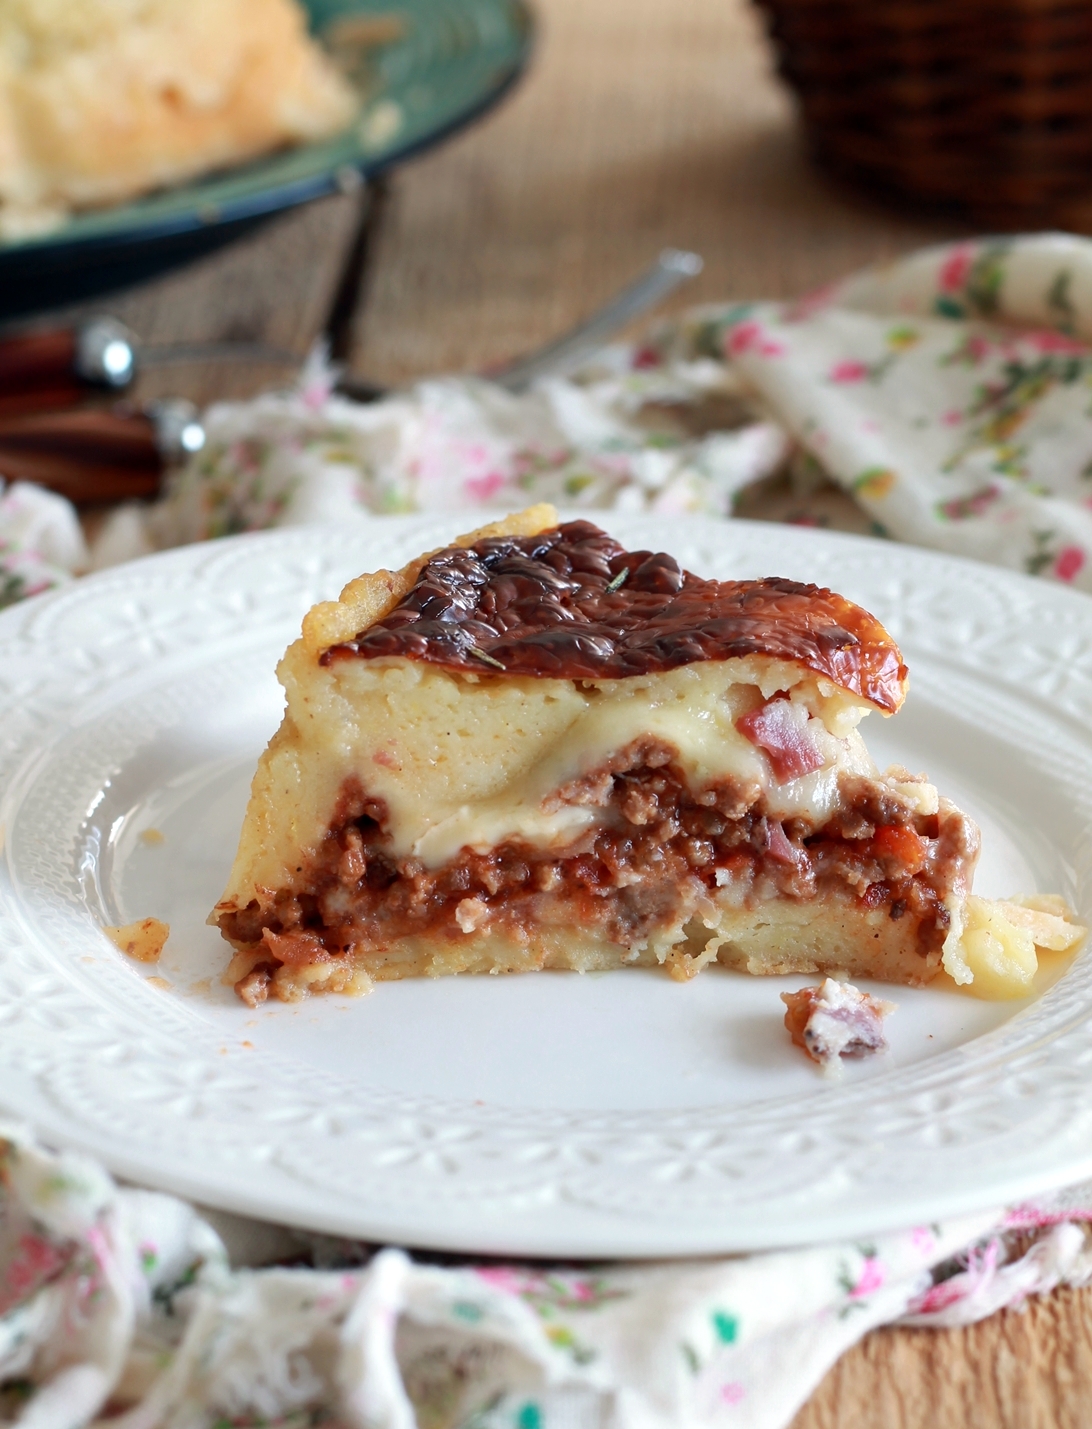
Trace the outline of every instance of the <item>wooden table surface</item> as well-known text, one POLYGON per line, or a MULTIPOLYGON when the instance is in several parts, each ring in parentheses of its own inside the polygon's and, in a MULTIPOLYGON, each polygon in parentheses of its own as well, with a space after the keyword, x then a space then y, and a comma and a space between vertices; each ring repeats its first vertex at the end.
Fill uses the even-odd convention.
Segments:
MULTIPOLYGON (((89 305, 122 316, 149 342, 236 337, 263 340, 301 353, 324 330, 354 372, 386 385, 444 369, 475 370, 527 349, 581 318, 669 245, 695 248, 706 258, 705 272, 674 303, 794 294, 860 266, 960 232, 956 223, 898 213, 834 186, 809 166, 788 96, 775 81, 756 18, 742 0, 539 0, 540 33, 532 71, 514 97, 478 126, 400 171, 377 193, 336 196, 284 217, 230 249, 142 289, 89 305)), ((1063 1290, 963 1331, 887 1330, 871 1334, 832 1370, 794 1421, 794 1429, 1073 1429, 1092 1424, 1092 1291, 1063 1290)), ((141 379, 142 395, 185 394, 199 401, 248 393, 283 376, 278 371, 196 364, 151 372, 141 379)))

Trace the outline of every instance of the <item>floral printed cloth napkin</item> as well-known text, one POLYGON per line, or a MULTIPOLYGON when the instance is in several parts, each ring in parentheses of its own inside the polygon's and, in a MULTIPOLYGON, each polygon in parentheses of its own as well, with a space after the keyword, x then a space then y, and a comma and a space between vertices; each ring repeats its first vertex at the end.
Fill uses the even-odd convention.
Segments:
MULTIPOLYGON (((73 509, 60 498, 19 482, 0 494, 0 606, 72 578, 74 574, 163 547, 266 526, 377 518, 385 512, 513 509, 545 498, 567 507, 729 514, 754 483, 788 482, 801 520, 828 520, 809 498, 829 481, 858 503, 861 530, 974 556, 1092 590, 1092 241, 1049 235, 959 244, 926 251, 790 304, 743 304, 702 310, 656 331, 645 345, 608 350, 582 371, 515 397, 479 378, 439 378, 367 407, 332 396, 330 370, 315 356, 295 390, 209 409, 205 450, 175 475, 161 502, 118 510, 88 550, 73 509)), ((118 1187, 92 1162, 43 1150, 24 1130, 0 1127, 0 1424, 67 1429, 105 1420, 121 1429, 301 1429, 324 1422, 350 1429, 772 1429, 785 1424, 839 1353, 878 1324, 962 1325, 1059 1284, 1092 1280, 1092 1184, 1028 1205, 851 1244, 713 1261, 585 1268, 436 1264, 216 1217, 163 1195, 118 1187)))
POLYGON ((850 1244, 710 1261, 551 1269, 513 1264, 430 1265, 395 1249, 377 1250, 219 1218, 244 1260, 288 1262, 234 1268, 221 1234, 194 1208, 167 1195, 118 1187, 95 1163, 72 1154, 52 1155, 17 1128, 0 1126, 0 1423, 26 1429, 77 1429, 84 1424, 130 1429, 459 1429, 781 1429, 841 1352, 879 1323, 959 1326, 1062 1283, 1083 1284, 1092 1279, 1092 1184, 1037 1204, 850 1244))
MULTIPOLYGON (((88 553, 81 545, 70 509, 18 485, 0 498, 0 604, 33 592, 81 570, 193 540, 266 527, 421 510, 509 510, 541 499, 576 508, 729 515, 747 487, 787 472, 798 491, 827 480, 849 494, 864 516, 856 528, 997 563, 1092 590, 1092 240, 1050 234, 969 242, 930 249, 791 303, 738 304, 701 310, 658 329, 645 344, 607 350, 578 374, 545 380, 520 397, 476 377, 439 377, 366 407, 332 396, 332 374, 316 356, 293 391, 213 407, 206 413, 207 445, 174 477, 164 500, 118 511, 88 553)), ((826 522, 803 502, 797 519, 826 522)))

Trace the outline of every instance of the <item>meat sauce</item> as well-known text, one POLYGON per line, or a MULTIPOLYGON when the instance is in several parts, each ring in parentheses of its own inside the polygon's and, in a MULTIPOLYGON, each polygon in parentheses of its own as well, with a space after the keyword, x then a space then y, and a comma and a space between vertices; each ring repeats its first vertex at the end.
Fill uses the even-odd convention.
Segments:
POLYGON ((245 943, 265 942, 273 964, 319 962, 352 949, 378 949, 403 936, 460 937, 470 916, 494 918, 516 938, 552 923, 576 924, 624 946, 635 945, 705 894, 729 887, 740 906, 775 897, 805 900, 837 894, 903 919, 923 958, 941 947, 950 924, 944 903, 975 845, 973 827, 954 809, 930 816, 910 814, 871 780, 843 775, 844 806, 835 820, 816 831, 801 821, 778 821, 768 816, 758 787, 725 780, 694 792, 668 746, 644 739, 614 757, 608 767, 561 791, 566 801, 600 806, 603 821, 562 851, 509 841, 481 854, 468 849, 440 868, 428 869, 414 858, 396 859, 386 849, 383 808, 351 784, 343 790, 340 815, 300 886, 280 894, 272 911, 252 906, 224 916, 221 925, 228 938, 245 943))

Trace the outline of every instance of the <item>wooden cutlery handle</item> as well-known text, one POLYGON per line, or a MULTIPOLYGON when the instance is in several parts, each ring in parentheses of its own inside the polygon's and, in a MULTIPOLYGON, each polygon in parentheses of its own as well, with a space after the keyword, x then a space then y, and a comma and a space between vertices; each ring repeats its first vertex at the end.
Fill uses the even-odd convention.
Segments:
POLYGON ((0 475, 10 480, 22 479, 34 482, 62 494, 80 506, 152 497, 159 491, 164 465, 158 449, 153 421, 143 413, 112 410, 87 409, 83 410, 5 416, 0 412, 0 475))
POLYGON ((87 397, 88 385, 76 373, 77 334, 72 330, 53 330, 0 339, 0 416, 17 415, 33 410, 55 410, 76 405, 87 397))

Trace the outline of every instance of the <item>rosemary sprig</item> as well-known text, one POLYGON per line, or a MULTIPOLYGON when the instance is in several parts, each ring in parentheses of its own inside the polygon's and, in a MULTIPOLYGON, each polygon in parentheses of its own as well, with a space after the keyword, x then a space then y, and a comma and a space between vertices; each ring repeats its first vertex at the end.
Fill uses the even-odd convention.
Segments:
POLYGON ((501 662, 490 655, 478 647, 474 646, 469 646, 467 652, 485 663, 503 671, 506 670, 506 666, 501 662))
POLYGON ((606 586, 606 593, 613 593, 620 589, 628 577, 630 572, 628 567, 624 567, 606 586))

